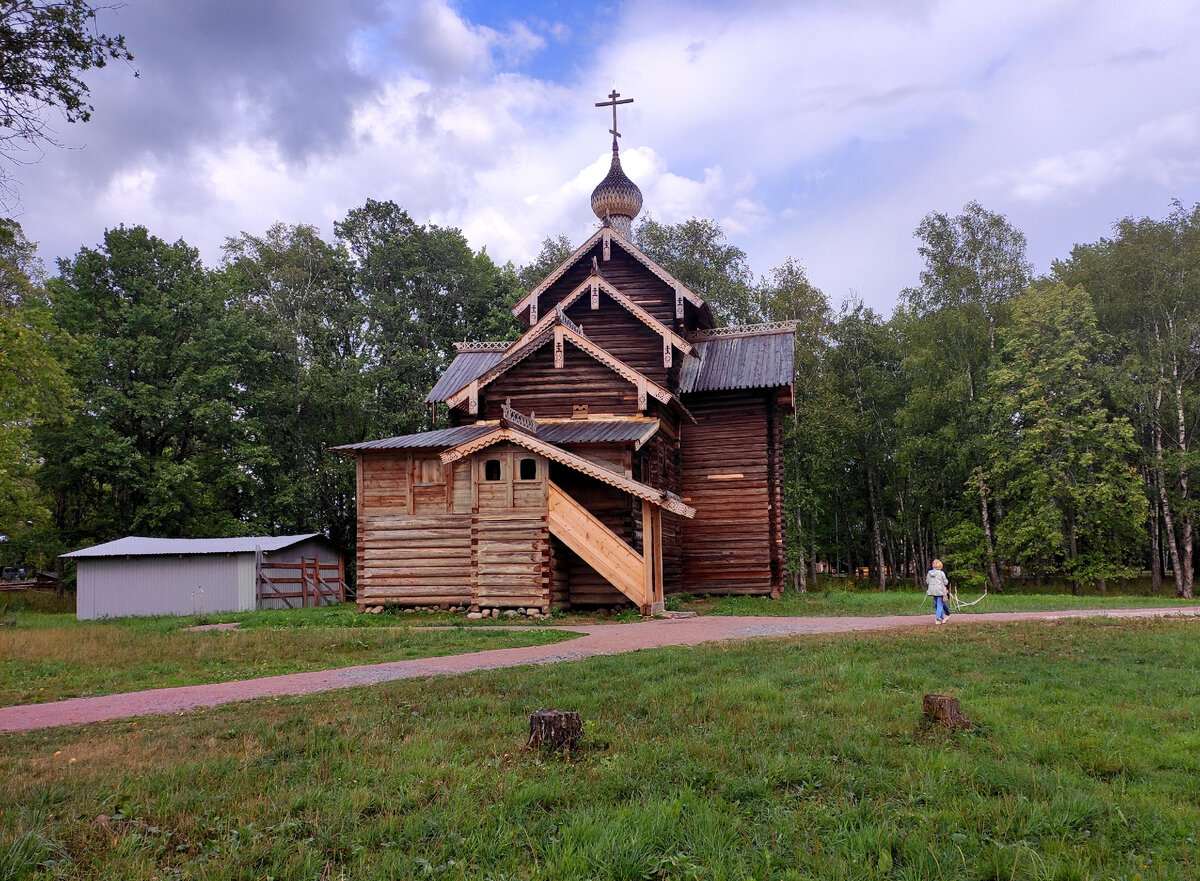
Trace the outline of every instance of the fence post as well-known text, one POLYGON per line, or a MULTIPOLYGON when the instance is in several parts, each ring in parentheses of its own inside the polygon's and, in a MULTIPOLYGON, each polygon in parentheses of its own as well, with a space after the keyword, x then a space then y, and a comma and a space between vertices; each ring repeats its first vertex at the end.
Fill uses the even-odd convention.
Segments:
POLYGON ((263 565, 263 556, 261 546, 256 543, 255 550, 255 610, 262 608, 262 599, 263 577, 262 569, 263 565))

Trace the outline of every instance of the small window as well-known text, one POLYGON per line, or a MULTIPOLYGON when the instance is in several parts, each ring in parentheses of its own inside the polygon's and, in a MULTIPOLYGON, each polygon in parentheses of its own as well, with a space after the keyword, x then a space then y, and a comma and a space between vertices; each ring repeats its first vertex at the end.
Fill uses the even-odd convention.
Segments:
POLYGON ((501 464, 499 459, 490 459, 485 461, 485 481, 501 481, 501 464))
POLYGON ((519 472, 521 480, 530 481, 537 479, 537 463, 535 459, 529 458, 523 458, 520 462, 520 468, 519 472))

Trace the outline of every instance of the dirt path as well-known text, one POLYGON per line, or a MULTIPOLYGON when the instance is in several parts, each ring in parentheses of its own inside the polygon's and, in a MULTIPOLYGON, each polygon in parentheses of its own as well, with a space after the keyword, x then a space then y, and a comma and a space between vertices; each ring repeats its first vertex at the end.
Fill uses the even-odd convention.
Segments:
MULTIPOLYGON (((393 662, 220 683, 158 689, 37 704, 0 707, 0 732, 19 732, 147 715, 174 713, 265 697, 287 696, 368 685, 400 679, 566 661, 668 646, 692 646, 707 642, 796 635, 932 627, 932 618, 923 615, 871 617, 704 617, 644 621, 622 624, 567 626, 556 629, 579 633, 581 637, 566 643, 494 650, 449 656, 393 662)), ((987 623, 1080 617, 1137 618, 1167 616, 1200 616, 1200 608, 1185 608, 998 613, 955 616, 948 627, 976 626, 987 623)))

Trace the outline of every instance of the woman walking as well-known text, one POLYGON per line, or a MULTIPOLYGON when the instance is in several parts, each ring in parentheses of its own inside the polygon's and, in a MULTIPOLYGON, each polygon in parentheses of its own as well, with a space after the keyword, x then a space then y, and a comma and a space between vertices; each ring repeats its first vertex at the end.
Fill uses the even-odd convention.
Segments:
POLYGON ((946 607, 946 598, 949 592, 949 584, 948 579, 943 570, 943 563, 936 558, 932 563, 932 567, 927 574, 927 595, 935 598, 935 621, 938 625, 943 624, 948 614, 946 607))

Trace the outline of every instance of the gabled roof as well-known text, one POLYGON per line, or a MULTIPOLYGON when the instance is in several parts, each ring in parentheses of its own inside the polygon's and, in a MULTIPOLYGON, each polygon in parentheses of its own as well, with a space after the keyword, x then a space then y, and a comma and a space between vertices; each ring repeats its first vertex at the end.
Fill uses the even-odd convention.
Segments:
POLYGON ((794 323, 781 322, 776 324, 739 326, 694 334, 695 356, 685 358, 680 374, 680 394, 735 389, 790 386, 794 380, 794 323))
POLYGON ((550 459, 668 510, 689 518, 694 517, 696 511, 673 493, 655 488, 627 477, 609 468, 562 449, 543 440, 512 428, 496 427, 491 431, 474 440, 466 442, 441 454, 441 462, 448 464, 502 441, 514 443, 550 459))
MULTIPOLYGON (((661 425, 658 419, 582 419, 549 422, 538 420, 538 438, 553 444, 617 444, 632 443, 637 450, 656 433, 661 425)), ((447 449, 476 439, 499 427, 495 421, 490 421, 329 448, 337 452, 378 451, 412 449, 447 449)))
POLYGON ((553 314, 554 320, 546 325, 535 335, 507 352, 502 359, 444 400, 447 405, 453 407, 461 405, 479 389, 485 386, 531 355, 559 333, 576 347, 612 370, 638 388, 640 397, 643 388, 652 397, 664 403, 670 403, 675 397, 671 392, 646 377, 641 373, 613 356, 601 347, 587 339, 575 324, 557 307, 553 314))
MULTIPOLYGON (((564 312, 589 293, 593 284, 608 297, 661 337, 670 341, 673 346, 685 354, 691 354, 693 350, 692 343, 677 334, 669 327, 626 296, 601 276, 591 275, 556 305, 556 309, 564 312)), ((544 315, 521 336, 513 345, 519 345, 536 335, 555 320, 555 310, 551 310, 544 315)))
POLYGON ((326 539, 320 532, 299 535, 215 538, 197 539, 161 538, 130 536, 61 555, 66 558, 118 557, 129 556, 219 554, 255 552, 258 548, 265 552, 277 551, 314 538, 326 539))
POLYGON ((693 292, 614 229, 610 227, 603 227, 598 230, 538 285, 534 288, 512 308, 512 314, 518 315, 551 286, 567 271, 586 255, 589 250, 605 239, 617 244, 669 287, 680 292, 686 300, 699 310, 706 312, 710 311, 707 304, 700 296, 693 292))

